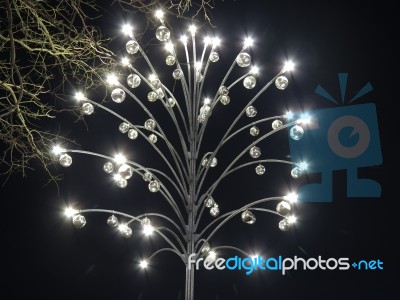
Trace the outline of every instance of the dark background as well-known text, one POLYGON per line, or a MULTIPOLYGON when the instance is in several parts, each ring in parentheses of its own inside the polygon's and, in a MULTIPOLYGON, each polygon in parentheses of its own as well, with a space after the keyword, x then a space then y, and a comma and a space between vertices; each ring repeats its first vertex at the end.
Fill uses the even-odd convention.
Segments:
MULTIPOLYGON (((382 186, 381 198, 347 198, 345 193, 346 175, 344 171, 334 172, 334 201, 330 203, 300 203, 296 208, 300 220, 293 231, 281 232, 277 227, 278 217, 270 215, 257 215, 257 222, 251 227, 236 219, 211 241, 212 245, 230 244, 264 256, 349 257, 351 261, 377 259, 384 261, 384 270, 366 271, 292 271, 283 276, 277 272, 256 272, 250 276, 238 271, 200 271, 196 274, 195 299, 388 299, 399 278, 396 270, 400 260, 395 256, 397 232, 396 190, 397 166, 394 141, 397 137, 396 110, 394 106, 397 71, 395 66, 398 55, 394 49, 393 8, 385 2, 366 1, 359 5, 338 1, 303 2, 269 1, 227 1, 218 3, 212 12, 214 28, 203 26, 206 32, 218 31, 223 41, 219 49, 221 60, 210 78, 225 70, 239 50, 244 34, 253 35, 256 41, 252 51, 254 59, 261 67, 260 82, 265 82, 279 71, 282 62, 289 58, 297 62, 296 70, 289 78, 289 88, 282 93, 271 87, 256 104, 260 116, 278 115, 287 110, 316 109, 334 106, 313 93, 319 83, 337 97, 339 93, 337 72, 349 72, 348 93, 352 95, 369 80, 375 89, 355 103, 375 103, 377 107, 383 157, 383 165, 360 170, 362 175, 380 182, 382 186)), ((81 208, 107 208, 134 214, 165 208, 160 196, 149 193, 140 177, 131 179, 127 189, 121 190, 114 186, 101 168, 103 160, 74 155, 74 164, 68 169, 57 168, 56 172, 63 172, 65 178, 58 187, 53 184, 46 186, 47 178, 42 171, 31 171, 24 180, 18 175, 12 176, 0 191, 3 208, 2 237, 2 291, 11 293, 13 299, 37 296, 43 299, 107 299, 182 299, 184 292, 184 266, 175 256, 168 254, 159 255, 145 272, 137 268, 137 262, 162 244, 157 237, 143 238, 139 233, 126 240, 105 225, 105 215, 87 215, 87 225, 78 231, 62 214, 66 204, 81 208)), ((82 148, 108 154, 115 149, 124 149, 129 158, 154 166, 156 162, 138 140, 131 144, 117 131, 118 122, 100 111, 86 119, 88 128, 82 123, 75 123, 72 115, 59 117, 64 132, 78 141, 82 148)), ((311 178, 296 181, 290 177, 288 168, 271 166, 262 178, 255 175, 253 169, 230 179, 214 194, 222 211, 262 197, 281 194, 311 178)), ((213 126, 224 128, 235 108, 245 104, 246 91, 238 87, 237 94, 231 93, 232 103, 213 112, 213 126)), ((263 145, 263 157, 284 157, 290 153, 285 132, 263 145)), ((122 20, 130 20, 141 29, 141 16, 129 16, 115 9, 107 13, 101 23, 114 35, 122 20)), ((142 124, 141 113, 138 109, 128 113, 124 105, 127 116, 142 124)), ((127 40, 119 36, 114 42, 121 50, 127 40)), ((211 151, 213 142, 210 137, 204 150, 211 151)), ((222 166, 229 156, 229 151, 219 160, 222 166)), ((162 62, 161 70, 173 71, 162 62)), ((227 257, 237 253, 225 252, 221 255, 227 257)), ((181 20, 179 26, 186 26, 187 21, 181 20)), ((209 129, 208 135, 218 135, 209 129)))

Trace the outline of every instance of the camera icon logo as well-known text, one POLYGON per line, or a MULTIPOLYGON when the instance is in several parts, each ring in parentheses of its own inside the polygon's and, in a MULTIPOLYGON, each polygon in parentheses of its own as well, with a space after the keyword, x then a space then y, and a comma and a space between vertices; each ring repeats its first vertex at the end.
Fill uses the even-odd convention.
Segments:
MULTIPOLYGON (((372 85, 368 82, 349 102, 345 100, 348 73, 338 73, 343 106, 309 111, 310 122, 304 126, 304 136, 298 140, 289 139, 290 152, 292 161, 297 162, 308 161, 307 174, 320 173, 321 177, 320 183, 312 183, 301 186, 298 191, 299 199, 304 202, 331 202, 333 198, 333 189, 332 172, 338 170, 347 170, 347 197, 381 197, 381 187, 379 183, 373 180, 359 177, 358 168, 377 166, 382 163, 382 157, 376 108, 374 103, 353 105, 349 104, 372 90, 372 85)), ((314 91, 324 98, 337 104, 341 103, 336 100, 323 88, 319 85, 314 91)), ((293 118, 301 120, 301 114, 294 113, 293 118)))

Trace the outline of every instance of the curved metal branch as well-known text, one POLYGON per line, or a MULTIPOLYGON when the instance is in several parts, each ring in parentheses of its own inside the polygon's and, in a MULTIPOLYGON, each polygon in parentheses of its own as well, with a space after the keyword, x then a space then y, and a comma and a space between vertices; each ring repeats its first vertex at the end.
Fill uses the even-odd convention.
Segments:
POLYGON ((163 252, 172 252, 177 255, 178 255, 181 260, 182 258, 183 263, 186 263, 182 254, 181 253, 176 251, 175 249, 171 248, 164 248, 160 249, 151 254, 147 259, 147 260, 151 260, 159 254, 163 252))

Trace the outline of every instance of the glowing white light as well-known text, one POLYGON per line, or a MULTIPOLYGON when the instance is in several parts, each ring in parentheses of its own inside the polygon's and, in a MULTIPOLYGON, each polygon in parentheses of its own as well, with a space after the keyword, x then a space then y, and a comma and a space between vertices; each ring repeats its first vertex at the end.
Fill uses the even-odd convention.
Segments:
POLYGON ((52 153, 55 155, 59 155, 64 152, 65 152, 65 149, 58 145, 54 145, 56 146, 53 146, 52 153))
POLYGON ((199 61, 195 63, 195 67, 197 70, 201 70, 202 66, 202 63, 199 61))
POLYGON ((259 259, 257 258, 261 255, 257 254, 253 254, 251 257, 251 258, 254 262, 255 259, 259 259))
POLYGON ((165 44, 165 49, 171 53, 173 53, 174 47, 172 42, 168 42, 166 43, 165 44))
POLYGON ((295 66, 295 64, 291 61, 287 61, 284 66, 283 72, 289 71, 293 71, 295 66))
POLYGON ((197 29, 198 28, 194 25, 190 25, 189 28, 189 32, 192 34, 190 35, 194 35, 196 33, 197 29))
POLYGON ((142 260, 139 265, 140 265, 140 268, 144 269, 148 267, 148 263, 147 260, 142 260))
POLYGON ((75 209, 69 207, 65 209, 64 214, 68 217, 72 217, 77 214, 79 213, 79 211, 75 209))
POLYGON ((212 41, 211 37, 208 36, 204 38, 204 43, 207 45, 211 43, 212 41))
POLYGON ((183 44, 186 44, 187 42, 187 36, 183 35, 182 35, 180 39, 183 44))
POLYGON ((154 227, 152 225, 148 224, 146 225, 144 225, 143 228, 143 233, 147 236, 153 235, 152 234, 154 231, 154 227))
POLYGON ((113 86, 116 85, 118 85, 119 84, 117 76, 114 74, 112 73, 108 75, 107 78, 107 83, 113 86))
POLYGON ((122 31, 123 33, 127 35, 131 36, 133 32, 133 27, 129 24, 125 24, 124 26, 123 24, 122 31))
POLYGON ((157 76, 153 74, 149 75, 148 79, 149 77, 149 81, 153 81, 157 79, 157 76))
POLYGON ((130 58, 124 57, 121 59, 121 64, 124 66, 128 66, 130 62, 129 59, 130 58))
POLYGON ((309 114, 307 113, 303 113, 300 118, 296 121, 298 125, 299 124, 303 124, 305 125, 310 124, 311 120, 311 118, 309 114))
POLYGON ((157 9, 159 10, 156 10, 155 14, 156 18, 160 20, 163 19, 164 15, 164 13, 161 9, 157 9))
POLYGON ((116 154, 114 157, 114 161, 118 164, 124 164, 127 160, 125 156, 121 154, 116 154))
POLYGON ((292 113, 294 112, 288 111, 285 115, 286 119, 289 120, 293 119, 294 114, 292 113))
POLYGON ((214 260, 216 259, 217 255, 215 251, 211 250, 210 252, 209 250, 209 253, 207 257, 209 259, 214 260))
POLYGON ((284 196, 284 200, 288 201, 292 203, 297 202, 298 200, 298 195, 295 193, 292 192, 288 194, 289 195, 284 196))
POLYGON ((250 71, 251 74, 256 75, 258 74, 259 70, 259 69, 257 66, 253 66, 250 71))
POLYGON ((253 40, 251 37, 247 37, 246 39, 245 37, 244 44, 244 48, 247 48, 252 46, 254 41, 253 40))
POLYGON ((204 104, 210 104, 211 100, 209 98, 205 98, 204 100, 204 104))
POLYGON ((308 163, 304 161, 299 163, 299 167, 303 170, 307 170, 308 167, 308 163))
POLYGON ((86 99, 86 98, 82 92, 77 92, 75 95, 75 99, 78 101, 82 101, 82 100, 86 99))
POLYGON ((291 217, 290 215, 287 219, 290 224, 294 224, 297 220, 296 216, 291 215, 291 217))
POLYGON ((212 40, 212 44, 213 48, 217 47, 219 46, 221 41, 218 37, 214 37, 212 40))

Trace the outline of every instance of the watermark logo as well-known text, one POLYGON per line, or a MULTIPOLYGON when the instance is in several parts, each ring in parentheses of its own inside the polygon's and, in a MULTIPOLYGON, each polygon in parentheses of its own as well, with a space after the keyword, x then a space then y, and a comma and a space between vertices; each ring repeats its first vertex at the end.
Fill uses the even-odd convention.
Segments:
MULTIPOLYGON (((295 162, 309 161, 307 168, 307 173, 321 173, 321 182, 303 185, 298 191, 299 199, 304 202, 332 202, 332 172, 336 170, 347 170, 347 197, 381 197, 381 187, 379 183, 370 179, 358 178, 358 168, 381 165, 382 161, 378 124, 375 104, 371 103, 366 104, 350 105, 356 100, 373 90, 371 83, 366 84, 350 99, 346 101, 347 73, 338 73, 341 99, 336 101, 322 86, 318 85, 315 92, 325 99, 342 106, 331 108, 309 111, 310 123, 304 126, 304 136, 299 140, 289 139, 291 159, 295 162)), ((294 113, 293 116, 296 120, 301 118, 301 114, 294 113)))
POLYGON ((246 275, 251 275, 255 270, 279 271, 282 275, 286 275, 287 271, 294 270, 326 270, 330 271, 337 270, 344 271, 352 268, 358 270, 383 270, 383 263, 380 259, 374 260, 363 260, 355 261, 351 263, 349 257, 333 258, 324 259, 320 256, 317 258, 309 258, 305 259, 300 257, 295 256, 292 258, 284 258, 281 256, 275 257, 271 257, 264 259, 260 256, 242 258, 237 256, 231 257, 227 259, 214 256, 203 258, 196 258, 196 254, 191 254, 188 258, 187 266, 190 271, 193 268, 198 270, 202 267, 207 270, 240 270, 244 271, 246 275))

